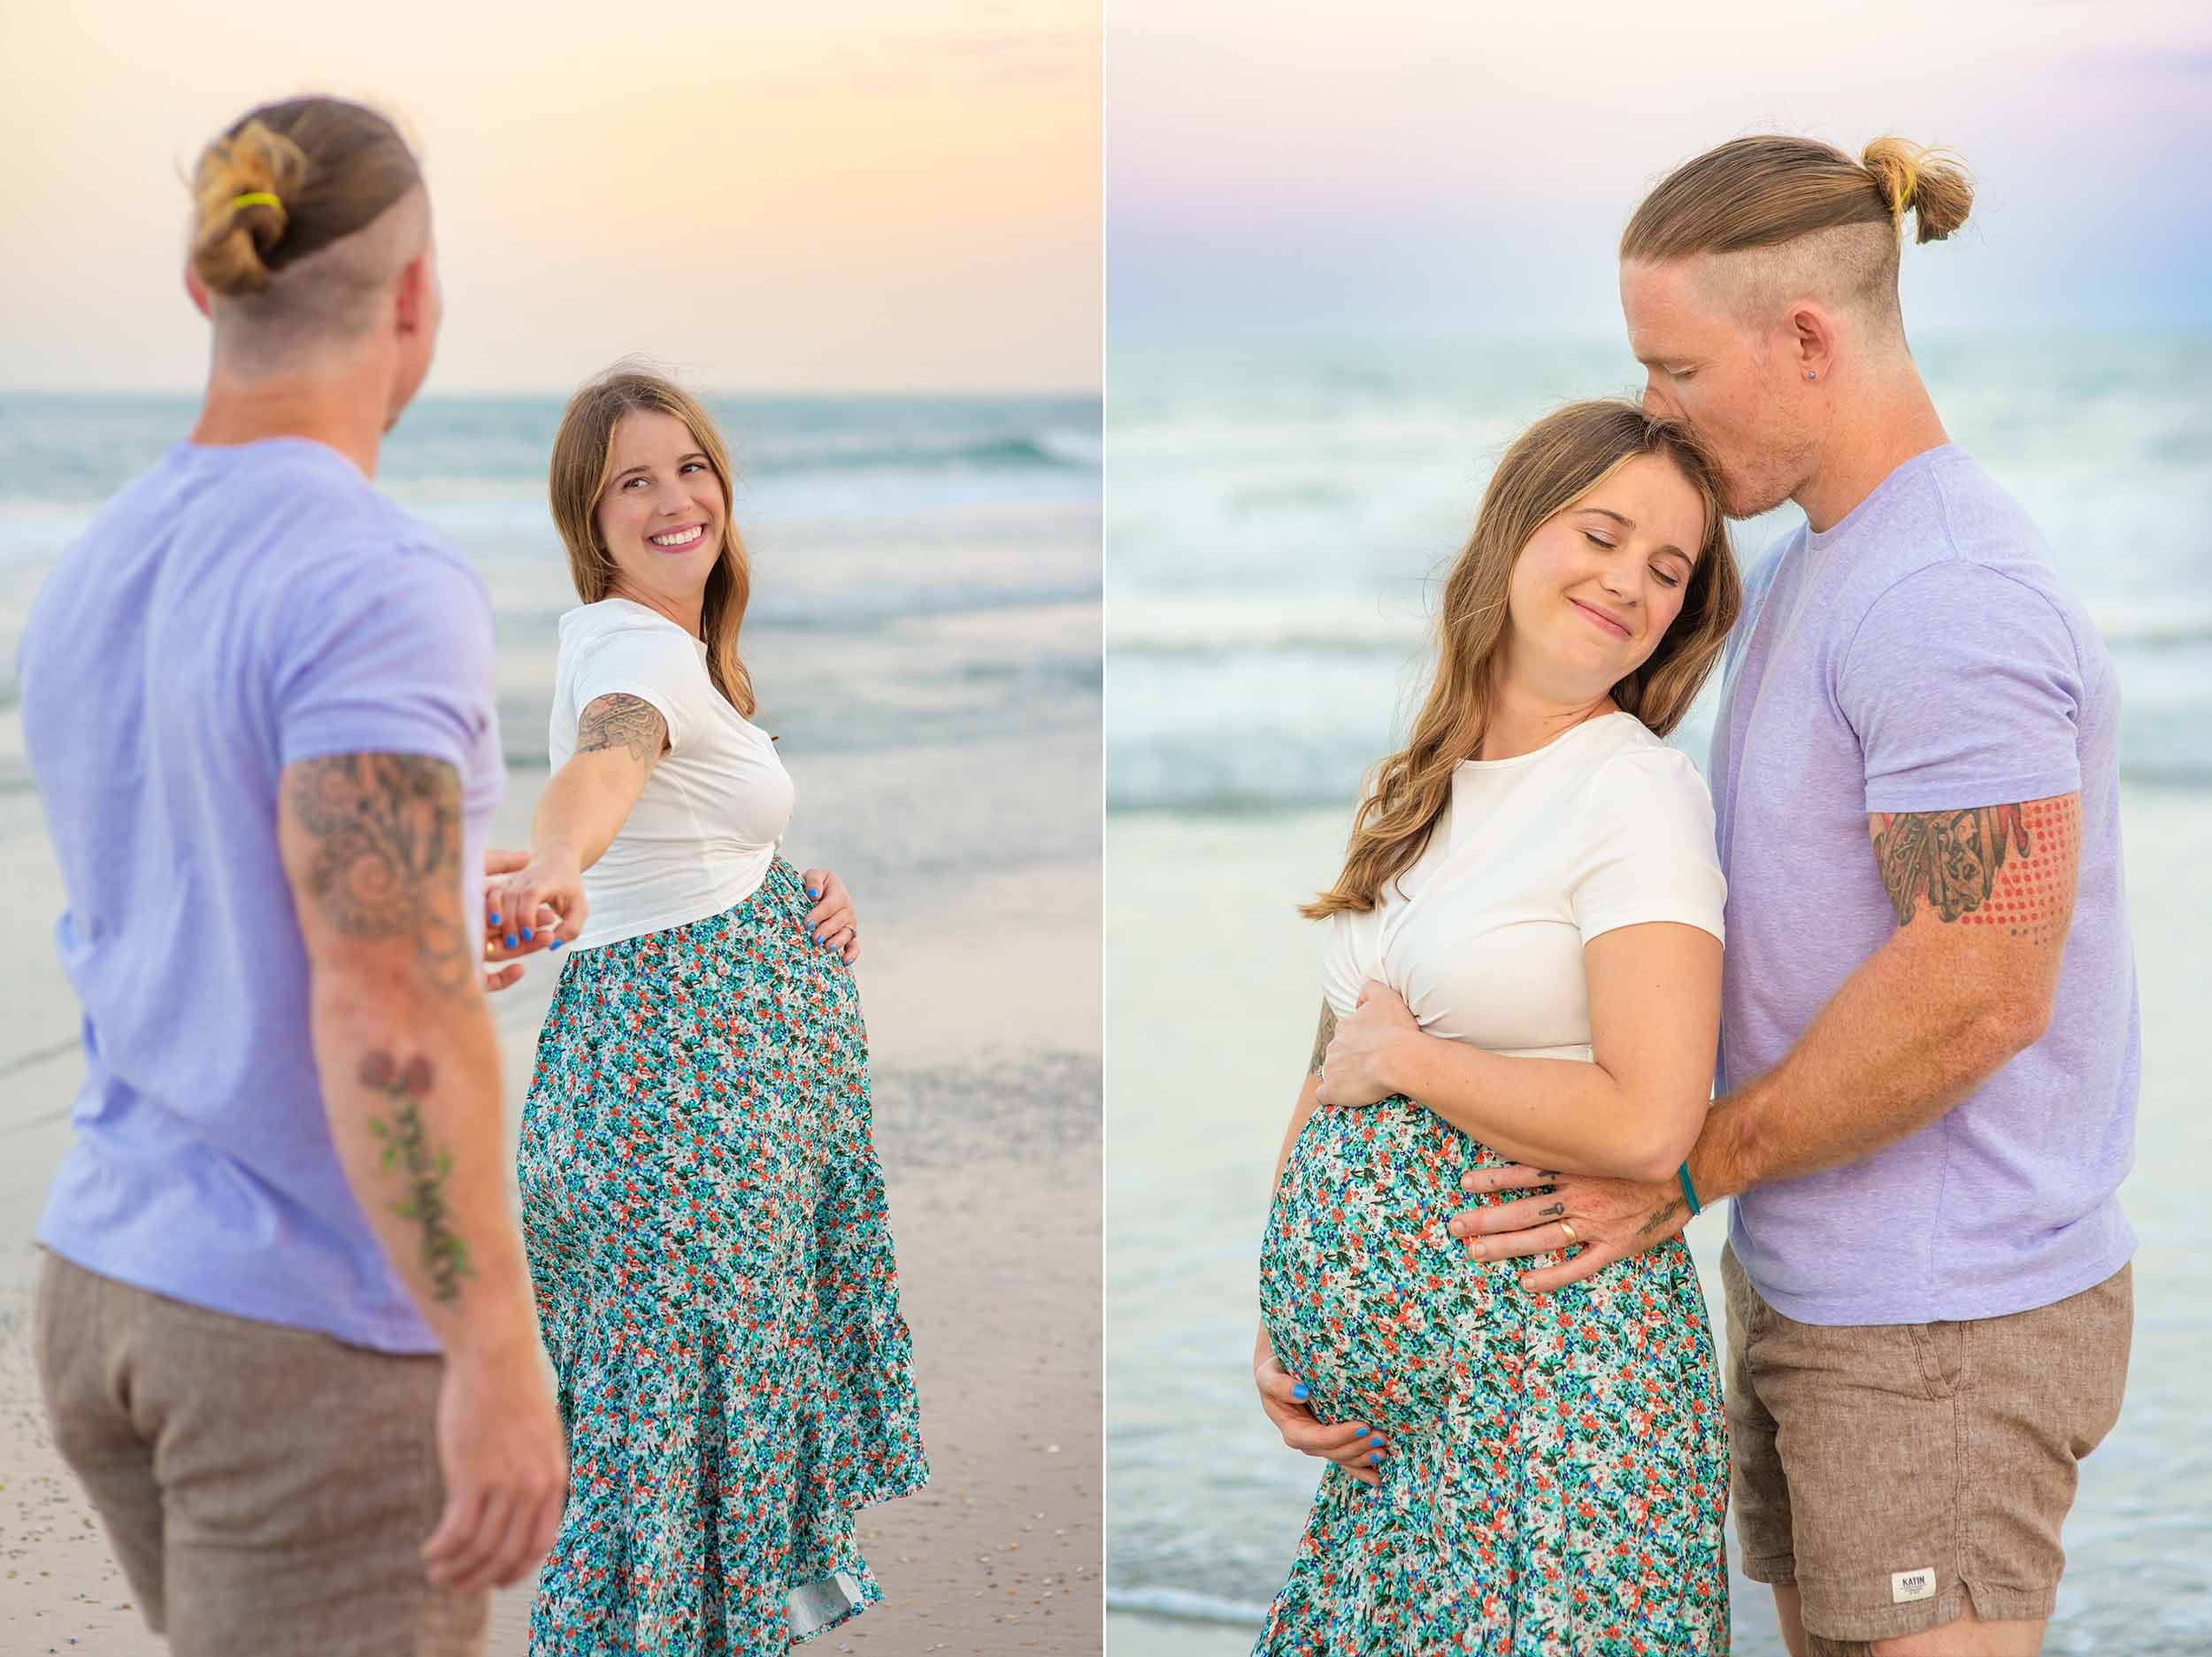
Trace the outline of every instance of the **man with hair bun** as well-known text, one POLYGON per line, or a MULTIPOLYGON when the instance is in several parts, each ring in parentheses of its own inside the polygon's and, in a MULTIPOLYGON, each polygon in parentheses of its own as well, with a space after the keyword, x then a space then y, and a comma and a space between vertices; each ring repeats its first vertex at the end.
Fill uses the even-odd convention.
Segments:
POLYGON ((84 1009, 86 1079, 72 1114, 76 1134, 44 1209, 35 1349, 54 1441, 88 1488, 148 1623, 181 1657, 461 1657, 480 1651, 489 1591, 533 1569, 557 1530, 566 1472, 508 1193, 500 1073, 478 932, 484 840, 504 781, 495 712, 491 606, 456 552, 372 487, 380 442, 426 374, 442 314, 426 195, 413 155, 385 117, 334 98, 266 104, 235 121, 199 159, 186 287, 214 329, 209 387, 191 434, 105 505, 37 595, 20 642, 22 728, 65 882, 58 949, 84 1009))
POLYGON ((1555 1247, 1536 1208, 1563 1203, 1581 1252, 1524 1280, 1533 1292, 1560 1286, 1673 1235, 1701 1205, 1729 1196, 1727 1413, 1741 1569, 1770 1586, 1793 1657, 2029 1657, 2053 1612, 2078 1465, 2117 1419, 2131 1338, 2131 1231, 2115 1195, 2131 1164, 2139 1055, 2135 975, 2121 878, 2116 682, 2106 649, 2025 513, 1946 433, 1907 345, 1896 282, 1907 215, 1921 243, 1951 235, 1967 219, 1972 187, 1955 162, 1891 137, 1858 157, 1807 139, 1755 135, 1728 142, 1677 168, 1639 206, 1620 242, 1620 294, 1650 407, 1685 418, 1715 453, 1730 514, 1745 518, 1794 500, 1807 520, 1748 573, 1709 767, 1728 891, 1718 1097, 1678 1179, 1657 1185, 1502 1169, 1469 1176, 1470 1190, 1546 1193, 1463 1212, 1452 1225, 1493 1259, 1555 1247))

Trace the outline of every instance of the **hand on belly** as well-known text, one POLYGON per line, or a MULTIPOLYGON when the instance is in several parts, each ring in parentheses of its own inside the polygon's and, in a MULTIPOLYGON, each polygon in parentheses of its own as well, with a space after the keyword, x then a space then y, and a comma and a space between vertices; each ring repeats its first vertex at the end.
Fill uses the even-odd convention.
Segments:
POLYGON ((1363 985, 1354 1013, 1337 1021, 1334 1035, 1325 1053, 1317 1097, 1325 1106, 1357 1107, 1373 1104, 1395 1093, 1394 1067, 1409 1039, 1418 1039, 1422 1033, 1417 1021, 1402 998, 1387 986, 1371 978, 1363 985))

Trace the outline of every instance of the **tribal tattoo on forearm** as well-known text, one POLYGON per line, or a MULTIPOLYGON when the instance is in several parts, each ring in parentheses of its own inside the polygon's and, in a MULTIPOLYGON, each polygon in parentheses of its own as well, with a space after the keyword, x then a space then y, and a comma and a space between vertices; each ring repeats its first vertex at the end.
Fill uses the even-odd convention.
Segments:
POLYGON ((390 1118, 371 1117, 368 1132, 381 1142, 380 1169, 403 1172, 404 1196, 392 1207, 396 1216, 414 1223, 419 1230, 419 1256, 437 1300, 449 1303, 460 1298, 462 1279, 473 1275, 465 1243, 451 1231, 446 1192, 453 1164, 449 1150, 431 1148, 419 1103, 432 1092, 435 1069, 427 1058, 419 1054, 401 1068, 381 1049, 365 1057, 357 1075, 362 1085, 392 1100, 390 1118))
POLYGON ((1329 1004, 1324 1001, 1307 1074, 1318 1076, 1321 1072, 1327 1050, 1336 1032, 1337 1018, 1329 1004))
POLYGON ((461 791, 459 778, 451 764, 419 756, 379 753, 333 756, 302 762, 288 769, 288 804, 300 828, 316 842, 309 886, 329 925, 341 933, 366 940, 414 937, 426 977, 440 990, 457 991, 470 983, 475 959, 460 920, 461 791))
POLYGON ((2008 804, 1955 811, 1892 814, 1878 816, 1874 847, 1879 874, 1900 926, 1909 925, 1924 904, 1943 922, 2004 926, 2013 934, 2040 942, 2062 935, 2070 913, 2078 832, 2078 796, 2070 795, 2022 804, 2008 804))
POLYGON ((584 710, 578 726, 578 755, 623 748, 634 760, 644 760, 660 754, 668 731, 664 717, 649 702, 631 694, 615 693, 595 699, 584 710))

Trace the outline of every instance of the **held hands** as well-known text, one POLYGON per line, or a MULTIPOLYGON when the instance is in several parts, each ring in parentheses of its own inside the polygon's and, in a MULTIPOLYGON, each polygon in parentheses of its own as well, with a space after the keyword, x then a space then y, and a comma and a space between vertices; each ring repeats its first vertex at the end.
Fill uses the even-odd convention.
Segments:
POLYGON ((1323 1105, 1351 1107, 1371 1105, 1401 1091, 1394 1079, 1395 1063, 1408 1039, 1420 1037, 1419 1024, 1399 994, 1379 981, 1370 979, 1363 986, 1354 1014, 1338 1022, 1320 1070, 1317 1098, 1323 1105))
POLYGON ((1332 1461, 1362 1483, 1373 1486, 1381 1482, 1376 1468, 1390 1450, 1380 1433, 1356 1421, 1325 1425, 1317 1421, 1304 1400, 1308 1389, 1281 1369, 1263 1331, 1255 1345, 1254 1376, 1263 1409, 1289 1447, 1317 1458, 1332 1461))
POLYGON ((523 852, 493 849, 486 855, 485 918, 487 962, 508 963, 486 971, 485 989, 495 992, 510 986, 522 977, 521 957, 547 949, 557 949, 580 934, 588 911, 580 873, 572 853, 557 847, 536 859, 523 852))
POLYGON ((804 871, 802 877, 809 898, 818 900, 806 917, 809 937, 826 945, 849 965, 857 960, 856 922, 850 896, 840 879, 828 870, 817 868, 804 871))
POLYGON ((1650 1249, 1681 1231, 1690 1215, 1678 1185, 1538 1170, 1525 1164, 1477 1170, 1463 1177, 1462 1187, 1471 1193, 1526 1189, 1534 1193, 1510 1201, 1464 1209, 1452 1216, 1448 1230, 1470 1242, 1471 1252, 1479 1259, 1513 1259, 1574 1247, 1561 1263, 1523 1274, 1522 1287, 1541 1293, 1582 1280, 1609 1264, 1650 1249))

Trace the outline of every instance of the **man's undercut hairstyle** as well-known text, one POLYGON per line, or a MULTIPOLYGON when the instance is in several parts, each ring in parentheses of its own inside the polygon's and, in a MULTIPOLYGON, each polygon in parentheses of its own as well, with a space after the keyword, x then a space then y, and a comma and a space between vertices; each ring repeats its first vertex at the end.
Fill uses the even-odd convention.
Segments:
POLYGON ((342 99, 316 95, 261 105, 241 117, 202 151, 190 183, 196 206, 189 257, 224 333, 262 355, 316 339, 357 337, 373 322, 378 302, 427 240, 426 199, 418 161, 392 121, 374 110, 342 99))
POLYGON ((1647 195, 1624 231, 1618 255, 1623 263, 1665 264, 1699 255, 1751 255, 1728 263, 1740 309, 1756 311, 1770 301, 1815 295, 1893 324, 1898 319, 1897 277, 1905 214, 1913 214, 1918 243, 1947 238, 1963 225, 1972 203, 1972 182, 1956 159, 1893 136, 1878 138, 1855 160, 1833 145, 1806 138, 1764 134, 1732 140, 1678 167, 1647 195))

